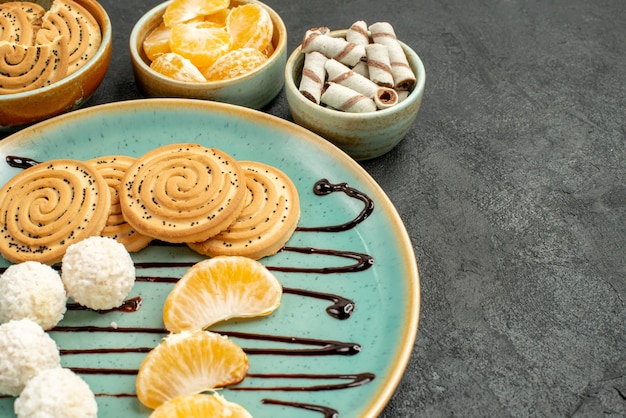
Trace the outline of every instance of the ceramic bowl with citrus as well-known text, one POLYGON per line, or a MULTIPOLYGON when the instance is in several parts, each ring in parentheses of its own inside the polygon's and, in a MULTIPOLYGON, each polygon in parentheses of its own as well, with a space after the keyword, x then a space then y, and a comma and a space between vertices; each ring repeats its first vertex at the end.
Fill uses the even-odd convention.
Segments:
POLYGON ((75 109, 83 105, 101 84, 110 63, 112 43, 112 31, 110 19, 105 10, 96 0, 67 0, 59 1, 33 0, 26 2, 1 2, 5 26, 3 30, 3 43, 0 47, 1 62, 0 77, 0 129, 10 131, 75 109), (62 29, 55 22, 67 22, 67 28, 62 29), (90 36, 84 36, 87 30, 90 36), (21 35, 12 36, 12 32, 21 35))
POLYGON ((146 97, 177 97, 218 101, 258 109, 263 107, 276 97, 284 85, 284 67, 286 60, 286 48, 287 34, 285 26, 279 15, 267 5, 254 0, 174 0, 160 4, 145 14, 135 25, 130 36, 130 53, 135 79, 140 90, 146 97))
MULTIPOLYGON (((300 92, 300 84, 305 57, 302 45, 295 49, 288 59, 285 68, 285 89, 291 116, 296 123, 316 133, 334 144, 356 160, 368 160, 382 155, 393 149, 406 135, 416 118, 422 102, 426 75, 424 66, 418 54, 403 42, 398 41, 415 76, 415 82, 409 90, 404 92, 406 96, 395 105, 377 110, 358 113, 348 112, 313 102, 300 92)), ((328 36, 339 38, 346 38, 346 30, 331 31, 328 36)))

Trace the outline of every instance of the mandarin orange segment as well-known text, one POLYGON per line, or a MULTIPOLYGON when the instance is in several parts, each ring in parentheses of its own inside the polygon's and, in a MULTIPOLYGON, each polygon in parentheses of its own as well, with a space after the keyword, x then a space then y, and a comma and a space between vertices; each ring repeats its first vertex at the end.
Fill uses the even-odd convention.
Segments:
POLYGON ((198 68, 193 65, 191 61, 173 52, 169 52, 158 56, 150 65, 151 68, 157 72, 176 80, 190 82, 206 82, 205 78, 198 68))
POLYGON ((261 51, 251 48, 241 48, 243 49, 231 50, 219 58, 213 65, 202 73, 208 81, 224 80, 236 77, 247 73, 257 68, 268 59, 261 51))
POLYGON ((143 43, 143 48, 146 55, 151 61, 155 60, 158 56, 171 51, 169 44, 169 40, 171 31, 162 21, 161 24, 150 33, 145 39, 143 43))
POLYGON ((251 3, 231 8, 226 21, 226 26, 231 38, 232 49, 245 48, 254 48, 263 51, 267 48, 271 41, 273 33, 273 24, 269 13, 261 5, 251 3))
POLYGON ((214 393, 209 395, 201 394, 183 395, 166 402, 156 408, 150 416, 150 418, 203 418, 207 417, 216 418, 252 418, 252 416, 245 408, 238 404, 229 401, 217 393, 214 393))
POLYGON ((163 20, 166 26, 171 27, 178 24, 183 23, 202 16, 209 15, 228 8, 230 4, 230 0, 174 0, 166 9, 163 16, 163 20))
POLYGON ((218 58, 226 53, 230 48, 230 37, 226 31, 215 23, 202 21, 186 23, 176 25, 171 28, 170 47, 173 51, 188 59, 197 67, 207 67, 213 64, 218 58))
POLYGON ((243 380, 247 372, 249 364, 246 354, 238 345, 224 336, 207 331, 198 330, 168 335, 158 346, 151 350, 140 365, 136 380, 136 390, 139 401, 144 405, 153 409, 170 400, 182 395, 195 394, 238 383, 243 380))
POLYGON ((212 22, 217 24, 223 27, 225 27, 226 23, 226 19, 228 15, 230 9, 223 9, 221 10, 216 12, 209 15, 205 15, 204 18, 205 21, 212 22))
POLYGON ((259 262, 250 258, 238 256, 220 256, 201 261, 190 268, 172 289, 165 302, 163 312, 164 325, 169 331, 176 332, 187 330, 204 329, 218 322, 233 318, 245 318, 268 315, 279 306, 282 293, 282 287, 277 278, 264 266, 259 262))

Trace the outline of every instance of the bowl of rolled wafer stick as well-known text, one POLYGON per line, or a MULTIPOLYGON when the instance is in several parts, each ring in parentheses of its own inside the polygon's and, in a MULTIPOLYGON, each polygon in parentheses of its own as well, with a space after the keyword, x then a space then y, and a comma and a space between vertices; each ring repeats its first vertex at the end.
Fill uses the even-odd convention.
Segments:
POLYGON ((416 118, 422 102, 425 83, 425 71, 423 63, 415 51, 398 39, 392 25, 387 22, 377 22, 369 25, 363 21, 356 21, 348 30, 331 30, 325 27, 313 28, 306 31, 301 44, 288 58, 285 70, 285 89, 291 115, 295 122, 330 141, 356 160, 365 160, 375 158, 389 152, 405 137, 416 118))
POLYGON ((104 8, 95 0, 31 0, 27 1, 0 1, 0 19, 3 29, 0 35, 0 129, 10 131, 75 109, 83 105, 100 85, 106 74, 110 62, 112 43, 111 22, 104 8))

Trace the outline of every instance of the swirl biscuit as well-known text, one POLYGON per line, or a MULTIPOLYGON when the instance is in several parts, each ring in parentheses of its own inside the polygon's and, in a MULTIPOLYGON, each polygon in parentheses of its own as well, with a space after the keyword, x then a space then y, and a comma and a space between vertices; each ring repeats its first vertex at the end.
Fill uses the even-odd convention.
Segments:
POLYGON ((58 36, 53 42, 43 45, 22 45, 6 41, 0 41, 0 94, 19 93, 48 85, 61 79, 67 74, 68 57, 66 39, 58 36))
POLYGON ((30 19, 26 11, 16 7, 5 7, 4 5, 0 5, 0 40, 21 44, 32 45, 34 41, 34 33, 31 26, 30 19))
POLYGON ((99 25, 93 16, 81 5, 71 0, 55 0, 50 9, 44 16, 41 28, 38 32, 36 39, 38 44, 45 44, 50 42, 60 35, 68 40, 69 57, 67 71, 67 75, 72 74, 86 63, 97 51, 101 43, 102 34, 99 25))
POLYGON ((189 247, 202 254, 210 256, 227 255, 238 255, 256 259, 278 252, 293 234, 300 216, 299 196, 295 186, 286 174, 274 167, 262 163, 249 161, 239 161, 240 165, 244 168, 248 195, 245 206, 235 222, 224 231, 210 239, 199 243, 189 243, 189 247))
POLYGON ((120 187, 120 202, 123 214, 129 224, 141 233, 168 242, 179 243, 203 241, 217 234, 228 227, 237 217, 243 207, 246 190, 244 172, 236 160, 224 152, 213 148, 207 148, 194 144, 173 144, 157 148, 139 157, 127 171, 120 187))
POLYGON ((127 223, 123 216, 120 204, 119 195, 119 190, 122 179, 127 170, 134 162, 135 157, 121 156, 106 156, 92 159, 86 162, 92 165, 104 178, 108 185, 111 197, 111 204, 106 224, 100 235, 114 239, 124 245, 127 251, 132 252, 138 251, 146 247, 152 240, 152 238, 139 233, 131 225, 127 223))
POLYGON ((80 161, 66 159, 51 161, 33 166, 19 173, 7 182, 0 190, 0 253, 8 260, 14 262, 31 261, 52 264, 60 261, 69 245, 92 235, 98 235, 105 225, 110 205, 110 196, 106 182, 102 176, 88 164, 80 161))
MULTIPOLYGON (((46 11, 43 7, 37 3, 26 1, 11 1, 0 4, 0 21, 9 17, 13 13, 20 14, 19 20, 20 24, 28 33, 18 39, 11 39, 0 36, 0 39, 6 40, 17 43, 26 44, 34 44, 37 31, 40 29, 43 16, 45 15, 46 11), (28 26, 23 26, 25 17, 28 26), (11 13, 6 14, 7 11, 11 13)), ((7 23, 14 26, 16 21, 9 20, 6 24, 4 21, 0 24, 2 26, 1 30, 6 31, 7 29, 7 23)))

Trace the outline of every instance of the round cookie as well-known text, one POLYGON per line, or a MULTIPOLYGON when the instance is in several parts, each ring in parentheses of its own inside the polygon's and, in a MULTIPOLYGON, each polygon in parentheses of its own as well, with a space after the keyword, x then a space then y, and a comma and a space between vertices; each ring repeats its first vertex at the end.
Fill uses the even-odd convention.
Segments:
POLYGON ((6 41, 0 41, 0 94, 13 94, 31 90, 49 85, 65 77, 67 73, 69 55, 67 41, 64 37, 59 36, 47 44, 37 45, 23 45, 6 41))
POLYGON ((293 234, 300 216, 299 196, 295 186, 287 175, 275 167, 258 162, 250 161, 239 161, 245 173, 248 196, 244 208, 234 223, 230 225, 228 229, 205 241, 187 244, 195 251, 212 257, 220 255, 239 255, 257 259, 273 254, 279 251, 293 234))
POLYGON ((244 197, 246 192, 244 172, 235 159, 223 151, 194 144, 172 144, 157 148, 139 157, 127 171, 120 187, 120 203, 125 220, 141 233, 166 242, 179 243, 203 241, 227 228, 237 217, 245 202, 244 197))
POLYGON ((11 262, 36 261, 47 264, 53 264, 60 261, 69 245, 92 235, 98 235, 105 225, 110 205, 110 195, 106 182, 102 176, 89 165, 81 161, 66 159, 60 159, 38 164, 22 171, 7 182, 0 191, 0 253, 11 262))
POLYGON ((152 237, 147 236, 138 232, 124 219, 120 205, 119 190, 122 179, 127 170, 136 160, 134 157, 117 155, 113 156, 104 156, 86 161, 95 167, 104 178, 108 185, 111 197, 111 205, 106 224, 100 235, 106 237, 112 238, 124 245, 127 251, 132 252, 136 252, 144 248, 152 241, 152 237))
POLYGON ((71 0, 55 0, 48 11, 43 17, 41 28, 37 33, 36 40, 38 44, 46 44, 60 36, 67 39, 69 53, 67 75, 72 74, 87 63, 96 53, 100 46, 102 39, 101 29, 94 16, 84 7, 80 4, 71 0))
MULTIPOLYGON (((9 1, 0 4, 0 10, 19 10, 25 14, 29 23, 32 27, 33 31, 33 35, 35 35, 41 26, 43 16, 45 15, 46 11, 40 4, 29 1, 21 1, 9 1)), ((25 44, 29 43, 22 38, 19 43, 25 44)), ((32 44, 34 42, 34 36, 30 38, 32 44)))
POLYGON ((7 5, 0 3, 0 40, 19 44, 30 45, 34 45, 34 31, 31 24, 29 16, 26 11, 16 5, 7 5))

